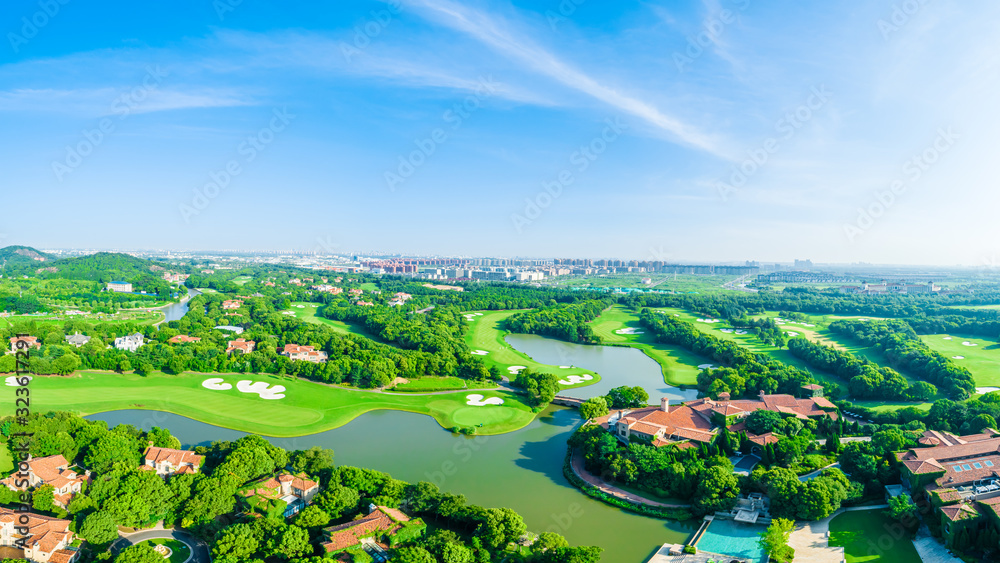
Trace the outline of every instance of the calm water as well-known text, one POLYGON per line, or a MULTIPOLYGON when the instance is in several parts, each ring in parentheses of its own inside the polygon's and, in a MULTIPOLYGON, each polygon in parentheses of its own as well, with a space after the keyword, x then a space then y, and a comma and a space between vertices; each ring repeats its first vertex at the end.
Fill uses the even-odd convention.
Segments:
MULTIPOLYGON (((331 431, 294 438, 268 438, 271 442, 288 450, 305 449, 314 446, 334 449, 337 463, 377 469, 409 482, 430 481, 447 491, 466 495, 470 502, 488 507, 510 507, 522 515, 533 532, 554 531, 562 534, 574 545, 598 545, 606 549, 602 561, 609 563, 643 562, 664 543, 682 543, 693 531, 695 525, 638 516, 590 499, 569 484, 561 473, 568 437, 582 421, 575 410, 552 406, 525 428, 505 435, 472 438, 450 435, 430 417, 397 411, 377 411, 364 414, 347 425, 331 431)), ((602 382, 565 393, 582 398, 605 394, 609 388, 621 385, 642 385, 655 403, 663 394, 678 399, 693 396, 693 391, 686 392, 664 384, 658 364, 634 348, 582 346, 531 335, 510 335, 507 342, 544 364, 583 366, 602 375, 602 382)), ((158 411, 124 410, 88 416, 114 424, 126 423, 147 429, 153 426, 168 427, 186 447, 239 438, 243 433, 198 422, 184 417, 158 411)))
POLYGON ((188 289, 188 293, 189 299, 182 303, 175 303, 163 309, 165 316, 165 321, 169 322, 170 321, 179 320, 188 312, 189 308, 188 304, 189 300, 200 293, 193 289, 188 289))
POLYGON ((662 396, 670 397, 672 403, 697 399, 697 389, 683 390, 664 383, 660 366, 640 350, 627 347, 599 346, 570 343, 530 334, 508 334, 505 340, 514 348, 541 363, 555 365, 572 365, 587 368, 599 374, 602 380, 593 385, 560 391, 560 394, 583 399, 606 394, 611 388, 623 385, 643 387, 649 393, 651 403, 658 405, 662 396))

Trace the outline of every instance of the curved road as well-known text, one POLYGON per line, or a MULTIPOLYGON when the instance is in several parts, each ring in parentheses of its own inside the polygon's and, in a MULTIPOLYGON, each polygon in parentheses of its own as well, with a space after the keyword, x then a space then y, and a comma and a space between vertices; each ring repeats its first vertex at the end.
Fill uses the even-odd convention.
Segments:
POLYGON ((210 551, 205 543, 184 531, 160 528, 141 531, 129 534, 125 534, 113 543, 110 549, 112 553, 116 555, 122 550, 132 545, 151 539, 164 539, 169 538, 181 541, 193 548, 192 554, 187 563, 211 563, 210 551))

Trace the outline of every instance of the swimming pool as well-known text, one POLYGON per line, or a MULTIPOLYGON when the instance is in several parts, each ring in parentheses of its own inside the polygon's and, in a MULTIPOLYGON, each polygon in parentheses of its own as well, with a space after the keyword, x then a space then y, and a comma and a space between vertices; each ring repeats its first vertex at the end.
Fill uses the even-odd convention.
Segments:
POLYGON ((733 521, 716 519, 709 524, 703 535, 696 545, 698 550, 717 554, 749 559, 752 561, 764 563, 768 560, 765 553, 758 545, 760 534, 767 529, 763 526, 738 523, 733 521))

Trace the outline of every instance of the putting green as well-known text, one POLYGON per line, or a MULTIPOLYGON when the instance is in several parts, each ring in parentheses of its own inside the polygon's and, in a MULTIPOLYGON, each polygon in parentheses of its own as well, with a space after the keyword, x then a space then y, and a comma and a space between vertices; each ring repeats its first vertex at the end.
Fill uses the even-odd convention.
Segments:
POLYGON ((921 560, 911 540, 903 535, 891 532, 897 524, 880 509, 844 512, 831 520, 829 524, 829 546, 845 547, 845 556, 848 563, 907 563, 921 560))
POLYGON ((950 359, 956 364, 970 370, 974 377, 976 385, 981 387, 990 386, 1000 386, 1000 346, 997 342, 983 339, 979 337, 940 334, 938 335, 925 335, 920 337, 931 349, 950 359), (976 344, 975 346, 965 346, 964 341, 976 344), (961 355, 964 359, 951 359, 961 355), (950 336, 951 340, 944 340, 950 336))
POLYGON ((645 328, 641 325, 638 314, 620 305, 616 305, 604 311, 592 324, 593 331, 609 344, 622 344, 639 349, 661 366, 661 371, 665 382, 672 385, 697 385, 698 366, 710 362, 705 357, 687 351, 682 348, 656 342, 653 336, 645 332, 645 328), (644 332, 641 334, 624 334, 615 332, 629 329, 644 332))
POLYGON ((467 332, 466 341, 471 351, 487 351, 486 355, 480 355, 488 366, 497 366, 504 375, 512 375, 508 368, 514 366, 522 366, 535 371, 554 374, 562 379, 570 375, 591 375, 592 379, 578 384, 570 385, 560 385, 561 389, 581 387, 593 384, 600 380, 600 376, 591 371, 573 366, 566 368, 540 363, 515 349, 503 339, 507 332, 500 327, 503 320, 520 311, 514 310, 505 310, 501 311, 484 311, 467 313, 471 327, 467 332))
MULTIPOLYGON (((185 373, 180 375, 169 375, 157 372, 145 377, 136 375, 94 371, 84 371, 69 377, 49 376, 35 377, 31 383, 31 404, 34 411, 62 410, 88 414, 125 409, 161 410, 227 428, 276 437, 300 436, 324 431, 344 425, 365 412, 382 409, 407 411, 431 416, 446 428, 484 425, 476 431, 481 434, 498 434, 515 430, 527 425, 535 415, 519 396, 506 391, 476 390, 485 397, 501 397, 505 404, 486 407, 468 407, 465 391, 436 394, 395 394, 357 390, 286 377, 258 374, 185 373), (257 395, 239 392, 235 384, 242 379, 286 387, 283 399, 267 400, 257 395), (229 390, 208 390, 201 384, 207 378, 220 378, 234 387, 229 390)), ((0 416, 14 414, 15 387, 3 387, 0 416)))

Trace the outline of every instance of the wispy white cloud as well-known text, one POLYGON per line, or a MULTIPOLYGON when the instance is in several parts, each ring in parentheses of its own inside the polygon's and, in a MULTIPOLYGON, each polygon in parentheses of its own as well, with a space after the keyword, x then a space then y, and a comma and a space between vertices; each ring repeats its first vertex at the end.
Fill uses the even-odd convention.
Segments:
POLYGON ((537 72, 620 110, 637 117, 657 128, 670 134, 672 138, 686 145, 728 158, 718 139, 704 133, 697 128, 663 111, 654 105, 604 83, 564 61, 548 50, 532 41, 501 18, 445 0, 405 0, 405 3, 426 13, 432 19, 450 28, 470 36, 495 50, 537 72))
POLYGON ((234 92, 205 89, 190 90, 174 89, 148 89, 136 95, 134 89, 103 87, 98 88, 64 89, 50 88, 34 89, 28 88, 0 91, 0 111, 13 112, 35 112, 58 113, 87 116, 103 116, 127 110, 129 114, 137 114, 186 109, 231 107, 253 105, 253 100, 234 92))

